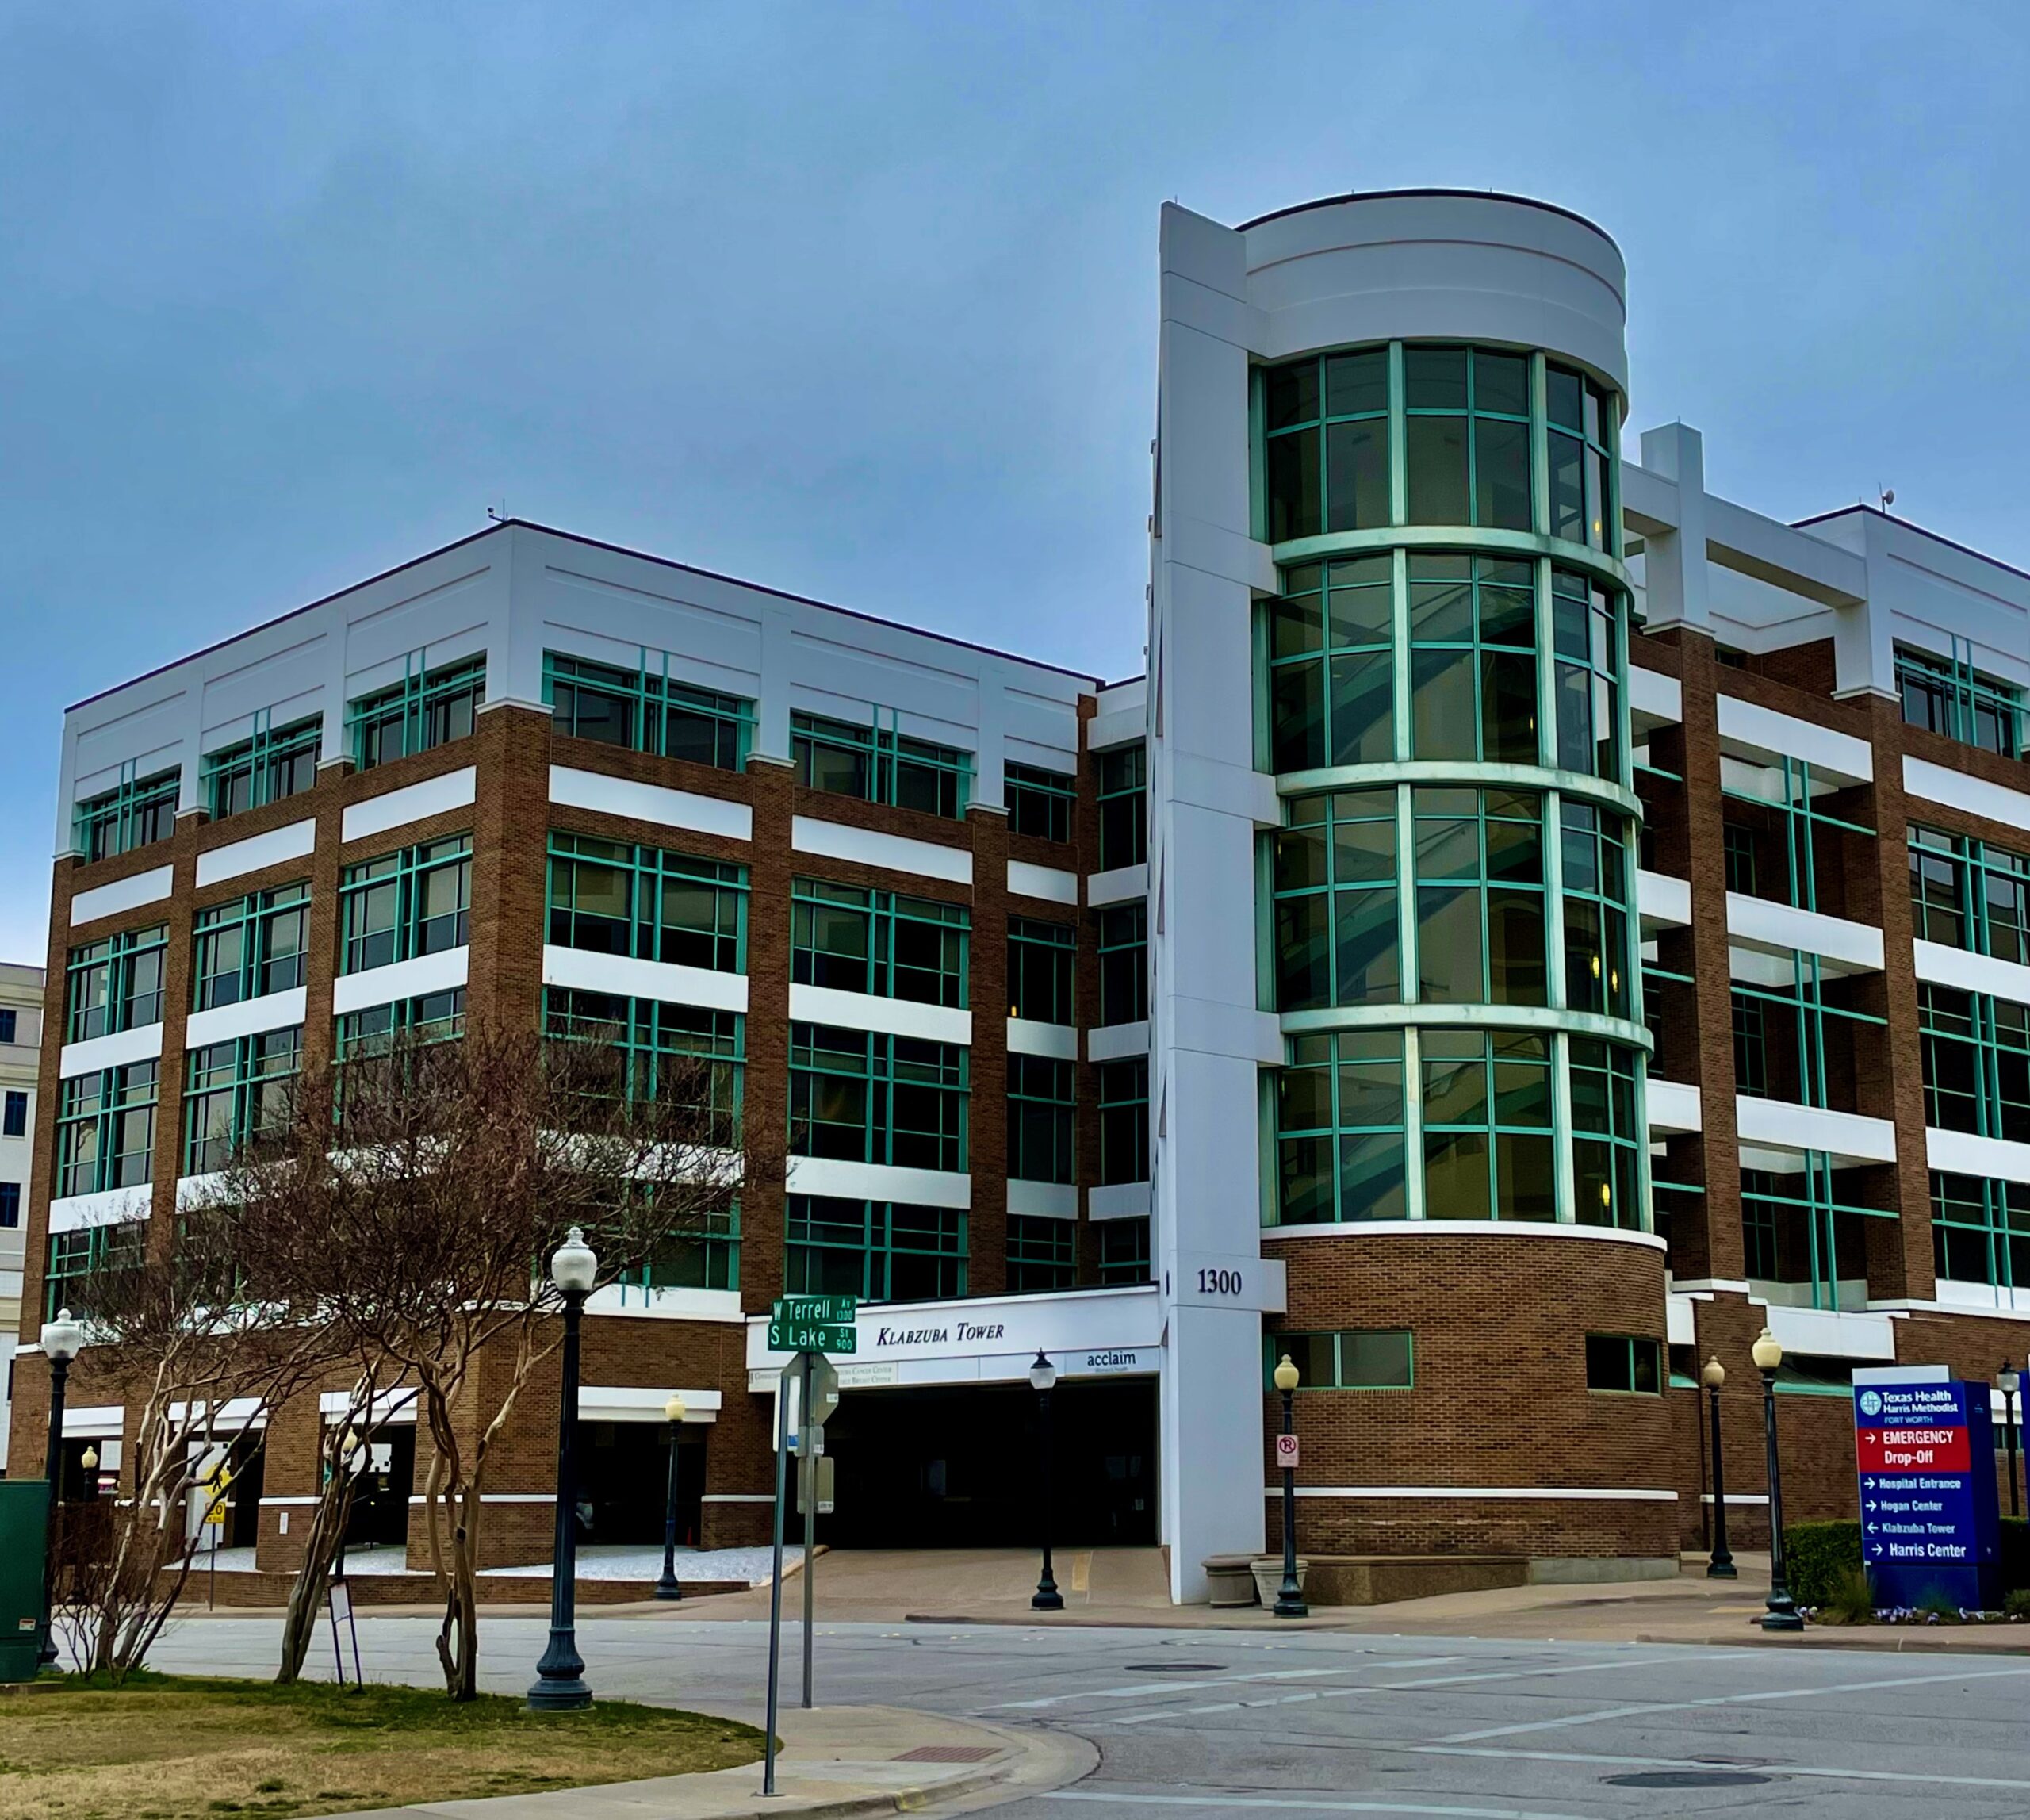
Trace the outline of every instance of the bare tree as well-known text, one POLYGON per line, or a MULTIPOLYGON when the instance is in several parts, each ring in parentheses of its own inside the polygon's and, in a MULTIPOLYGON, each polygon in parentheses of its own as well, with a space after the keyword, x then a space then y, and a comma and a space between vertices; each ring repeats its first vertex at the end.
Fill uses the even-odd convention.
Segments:
POLYGON ((363 1368, 347 1393, 343 1407, 327 1422, 320 1411, 319 1450, 320 1483, 304 1535, 304 1552, 285 1605, 277 1685, 292 1685, 300 1678, 321 1609, 327 1596, 350 1519, 361 1477, 361 1452, 377 1423, 386 1420, 390 1401, 398 1404, 409 1401, 409 1393, 390 1398, 382 1395, 378 1361, 363 1368))
POLYGON ((544 1264, 569 1226, 582 1225, 598 1251, 601 1284, 638 1270, 668 1246, 693 1240, 733 1211, 742 1183, 782 1168, 779 1146, 764 1158, 738 1128, 730 1065, 695 1055, 626 1050, 603 1027, 577 1028, 568 1040, 473 1022, 458 1040, 434 1042, 407 1034, 300 1079, 276 1141, 232 1162, 216 1190, 232 1213, 251 1270, 281 1303, 304 1310, 354 1367, 383 1385, 412 1390, 429 1450, 423 1492, 429 1555, 444 1609, 437 1646, 448 1692, 459 1700, 477 1693, 477 1585, 488 1472, 522 1390, 561 1339, 560 1301, 544 1264))
POLYGON ((255 1296, 237 1264, 239 1245, 231 1221, 214 1210, 197 1210, 182 1219, 174 1247, 117 1247, 75 1286, 98 1370, 123 1385, 129 1406, 137 1410, 126 1496, 75 1515, 62 1551, 65 1589, 60 1597, 69 1653, 82 1669, 119 1680, 142 1662, 183 1592, 208 1520, 221 1515, 232 1484, 259 1443, 262 1422, 330 1366, 326 1335, 285 1305, 255 1296))

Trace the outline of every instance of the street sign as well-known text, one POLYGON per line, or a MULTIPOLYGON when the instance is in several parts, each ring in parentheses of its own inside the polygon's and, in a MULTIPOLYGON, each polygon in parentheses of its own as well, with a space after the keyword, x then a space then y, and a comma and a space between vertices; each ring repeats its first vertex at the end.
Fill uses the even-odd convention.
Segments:
POLYGON ((803 1294, 778 1297, 772 1305, 772 1318, 779 1320, 797 1320, 828 1324, 850 1324, 856 1317, 858 1298, 853 1296, 803 1294))
POLYGON ((802 1418, 807 1423, 820 1429, 838 1408, 840 1392, 839 1374, 829 1360, 821 1354, 809 1360, 809 1401, 802 1418))
POLYGON ((771 1351, 851 1354, 857 1351, 857 1327, 851 1323, 837 1324, 772 1318, 768 1325, 768 1344, 771 1351))
POLYGON ((1275 1436, 1275 1460, 1277 1470, 1295 1470, 1300 1465, 1299 1437, 1293 1434, 1279 1434, 1275 1436))
POLYGON ((1965 1608, 1991 1609, 1999 1596, 1998 1515, 1988 1386, 1952 1379, 1943 1366, 1856 1369, 1854 1376, 1854 1404, 1863 1561, 1878 1606, 1913 1606, 1940 1593, 1965 1608))
MULTIPOLYGON (((814 1462, 818 1515, 832 1515, 835 1508, 836 1462, 831 1457, 821 1455, 814 1462)), ((798 1507, 799 1515, 810 1515, 803 1486, 799 1482, 798 1507)))

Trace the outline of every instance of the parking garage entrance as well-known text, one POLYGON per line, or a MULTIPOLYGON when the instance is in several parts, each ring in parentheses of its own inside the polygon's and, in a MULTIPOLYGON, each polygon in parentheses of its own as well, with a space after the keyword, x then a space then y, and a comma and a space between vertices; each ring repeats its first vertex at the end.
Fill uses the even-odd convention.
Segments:
MULTIPOLYGON (((841 1547, 1019 1546, 1040 1539, 1038 1394, 1020 1382, 847 1389, 825 1430, 825 1451, 835 1463, 836 1509, 819 1519, 818 1538, 841 1547)), ((1051 1395, 1053 1544, 1066 1546, 1154 1544, 1157 1533, 1157 1379, 1151 1377, 1059 1380, 1051 1395)))

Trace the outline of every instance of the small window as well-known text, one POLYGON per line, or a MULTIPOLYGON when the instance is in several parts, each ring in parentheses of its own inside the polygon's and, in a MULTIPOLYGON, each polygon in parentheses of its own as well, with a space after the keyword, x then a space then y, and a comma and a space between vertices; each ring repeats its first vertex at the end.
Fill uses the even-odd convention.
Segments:
POLYGON ((12 1137, 19 1137, 26 1135, 28 1094, 24 1091, 9 1090, 5 1094, 3 1117, 0 1117, 0 1135, 12 1137))
POLYGON ((0 1182, 0 1229, 15 1229, 20 1226, 21 1185, 14 1182, 0 1182))
POLYGON ((1267 1383, 1273 1389, 1274 1367, 1287 1354, 1299 1370, 1299 1390, 1410 1389, 1414 1382, 1411 1334, 1409 1330, 1356 1330, 1270 1335, 1265 1349, 1267 1383))
POLYGON ((1660 1394, 1662 1385, 1660 1345, 1655 1339, 1620 1335, 1588 1335, 1585 1339, 1586 1381, 1589 1390, 1625 1393, 1660 1394))
POLYGON ((17 1013, 13 1009, 0 1010, 0 1044, 12 1044, 17 1043, 17 1013))
POLYGON ((1012 761, 1005 766, 1005 799, 1011 832, 1061 843, 1070 841, 1077 780, 1072 776, 1012 761))

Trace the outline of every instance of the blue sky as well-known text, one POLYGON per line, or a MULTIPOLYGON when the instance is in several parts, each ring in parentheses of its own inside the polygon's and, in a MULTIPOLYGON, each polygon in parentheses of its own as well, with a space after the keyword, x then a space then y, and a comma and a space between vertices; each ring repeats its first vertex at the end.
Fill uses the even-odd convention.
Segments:
POLYGON ((1539 193, 1600 220, 1629 257, 1634 427, 1681 417, 1706 432, 1709 485, 1785 518, 1896 489, 1899 513, 2030 567, 2025 463, 2030 10, 2004 5, 1351 5, 818 6, 565 3, 11 4, 0 12, 0 589, 10 710, 0 772, 0 957, 42 957, 61 707, 69 701, 480 527, 489 502, 567 529, 1114 675, 1139 669, 1159 205, 1167 197, 1228 221, 1346 189, 1443 184, 1539 193))

